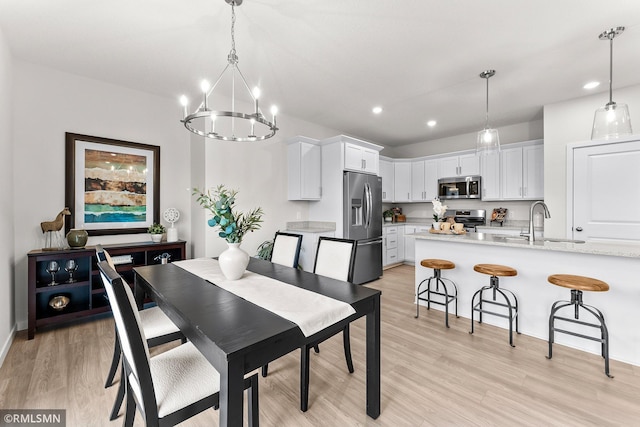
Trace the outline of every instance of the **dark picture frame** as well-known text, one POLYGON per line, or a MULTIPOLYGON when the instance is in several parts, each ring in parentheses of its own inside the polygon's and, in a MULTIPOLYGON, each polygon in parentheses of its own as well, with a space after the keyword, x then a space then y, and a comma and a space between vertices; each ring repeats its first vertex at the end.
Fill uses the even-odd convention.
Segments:
POLYGON ((160 147, 151 145, 72 133, 66 132, 65 137, 65 204, 72 211, 69 220, 65 222, 65 233, 74 228, 83 228, 91 235, 105 235, 146 233, 149 226, 154 223, 159 223, 160 213, 160 147))

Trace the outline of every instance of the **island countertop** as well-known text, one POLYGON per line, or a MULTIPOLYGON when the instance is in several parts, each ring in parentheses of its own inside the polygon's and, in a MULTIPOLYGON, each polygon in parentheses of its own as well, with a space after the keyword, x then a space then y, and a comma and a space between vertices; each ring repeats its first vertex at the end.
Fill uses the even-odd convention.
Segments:
POLYGON ((462 235, 446 234, 426 233, 425 232, 412 234, 416 239, 435 240, 440 240, 479 245, 504 246, 518 248, 528 248, 534 250, 557 251, 598 255, 602 255, 637 258, 640 257, 640 243, 615 243, 593 242, 578 243, 551 241, 547 241, 542 238, 537 238, 535 242, 530 242, 524 238, 513 236, 509 236, 487 233, 469 233, 462 235))

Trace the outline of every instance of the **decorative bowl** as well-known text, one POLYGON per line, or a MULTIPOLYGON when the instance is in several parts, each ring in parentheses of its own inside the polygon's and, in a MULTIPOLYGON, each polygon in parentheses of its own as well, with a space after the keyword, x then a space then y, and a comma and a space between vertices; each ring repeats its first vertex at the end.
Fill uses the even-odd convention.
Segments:
POLYGON ((70 300, 67 296, 62 295, 59 295, 52 297, 49 302, 49 306, 58 311, 62 310, 69 304, 70 300))

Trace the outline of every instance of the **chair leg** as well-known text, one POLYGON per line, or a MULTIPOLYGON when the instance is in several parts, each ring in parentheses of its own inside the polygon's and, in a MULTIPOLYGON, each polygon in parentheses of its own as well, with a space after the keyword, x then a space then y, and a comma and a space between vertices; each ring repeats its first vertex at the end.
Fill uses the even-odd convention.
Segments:
POLYGON ((121 372, 121 378, 117 394, 116 399, 112 408, 110 418, 111 422, 117 418, 125 396, 125 387, 124 372, 121 372))
POLYGON ((317 344, 313 346, 315 353, 319 353, 320 352, 319 347, 319 345, 317 344))
POLYGON ((259 427, 259 406, 258 383, 258 377, 256 373, 250 377, 250 387, 248 391, 248 422, 250 427, 259 427))
POLYGON ((121 350, 119 340, 116 332, 114 347, 114 350, 111 364, 105 385, 105 389, 113 385, 113 381, 119 364, 121 354, 121 350))
POLYGON ((126 408, 125 413, 125 417, 123 423, 123 427, 133 427, 135 416, 136 406, 133 394, 129 388, 127 395, 126 408))
POLYGON ((345 357, 347 365, 348 371, 353 374, 354 370, 351 354, 350 345, 350 338, 349 325, 346 325, 343 331, 343 342, 345 357))
POLYGON ((262 368, 261 373, 262 377, 266 377, 268 374, 268 364, 266 364, 262 366, 262 368))
POLYGON ((306 345, 301 348, 301 361, 300 384, 300 400, 301 398, 300 406, 302 412, 306 412, 308 408, 309 386, 309 365, 310 347, 306 345))

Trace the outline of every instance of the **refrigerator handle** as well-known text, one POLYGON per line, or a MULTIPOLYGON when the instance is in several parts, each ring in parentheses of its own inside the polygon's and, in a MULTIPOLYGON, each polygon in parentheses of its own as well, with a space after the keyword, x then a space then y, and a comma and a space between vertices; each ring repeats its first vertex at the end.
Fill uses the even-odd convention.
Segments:
POLYGON ((365 215, 365 229, 368 229, 370 227, 372 215, 372 205, 371 190, 370 185, 369 183, 365 183, 364 191, 365 199, 365 204, 366 208, 365 215))

